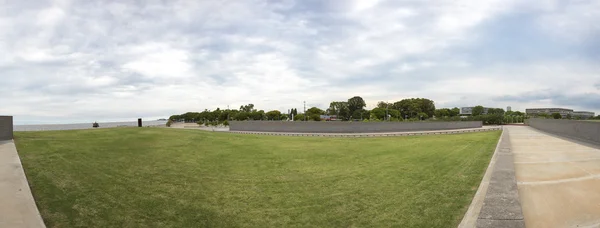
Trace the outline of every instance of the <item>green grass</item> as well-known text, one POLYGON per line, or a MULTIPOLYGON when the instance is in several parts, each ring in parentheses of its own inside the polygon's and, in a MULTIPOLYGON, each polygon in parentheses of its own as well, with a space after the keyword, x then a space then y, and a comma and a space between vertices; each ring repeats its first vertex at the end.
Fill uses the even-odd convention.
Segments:
POLYGON ((152 128, 125 128, 75 131, 38 132, 16 132, 17 146, 37 204, 48 227, 390 227, 456 227, 467 208, 479 184, 500 135, 499 131, 467 134, 370 138, 329 138, 244 135, 187 130, 152 128))

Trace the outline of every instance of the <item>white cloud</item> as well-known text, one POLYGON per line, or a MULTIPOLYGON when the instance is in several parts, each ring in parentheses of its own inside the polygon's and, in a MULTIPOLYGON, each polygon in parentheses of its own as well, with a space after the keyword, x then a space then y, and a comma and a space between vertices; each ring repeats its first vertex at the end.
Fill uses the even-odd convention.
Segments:
MULTIPOLYGON (((0 75, 3 81, 0 91, 6 99, 0 100, 0 113, 14 115, 19 122, 61 120, 95 121, 145 117, 164 117, 175 113, 254 103, 260 110, 299 108, 303 101, 325 108, 329 102, 359 95, 366 99, 370 108, 380 100, 393 101, 412 96, 433 98, 440 106, 484 104, 492 106, 504 106, 510 103, 515 109, 557 100, 530 102, 493 100, 497 96, 560 88, 565 97, 598 92, 596 84, 600 81, 596 56, 579 51, 592 44, 600 29, 597 24, 600 6, 594 1, 572 2, 551 1, 533 2, 491 0, 371 1, 273 1, 259 0, 237 1, 182 1, 137 3, 126 1, 114 2, 60 1, 32 3, 11 2, 0 13, 0 75), (567 40, 545 48, 571 51, 524 61, 512 61, 495 56, 502 51, 493 46, 480 47, 483 37, 489 37, 487 24, 513 15, 527 15, 549 40, 567 40)), ((572 105, 599 111, 593 102, 572 105)), ((511 36, 503 33, 499 39, 511 36)), ((528 40, 513 40, 525 44, 528 40)))

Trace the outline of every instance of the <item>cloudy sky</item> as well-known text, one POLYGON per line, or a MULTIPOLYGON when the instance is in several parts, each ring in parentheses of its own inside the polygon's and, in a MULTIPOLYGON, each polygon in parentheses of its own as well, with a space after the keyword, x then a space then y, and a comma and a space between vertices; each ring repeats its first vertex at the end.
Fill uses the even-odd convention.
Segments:
POLYGON ((433 99, 438 107, 483 105, 521 110, 530 107, 563 107, 600 113, 600 0, 559 1, 467 0, 416 0, 412 1, 336 0, 276 0, 90 1, 20 1, 0 0, 0 115, 14 115, 17 124, 130 120, 138 117, 159 118, 189 111, 233 107, 251 103, 263 110, 301 108, 304 100, 310 106, 326 108, 331 101, 344 100, 356 95, 363 96, 370 109, 379 101, 394 101, 410 97, 423 97, 433 99))

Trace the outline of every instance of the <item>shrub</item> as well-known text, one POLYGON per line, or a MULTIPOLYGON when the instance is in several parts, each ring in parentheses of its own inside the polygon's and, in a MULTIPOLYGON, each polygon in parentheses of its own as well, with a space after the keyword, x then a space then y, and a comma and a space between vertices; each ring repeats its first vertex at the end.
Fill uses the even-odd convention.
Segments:
POLYGON ((560 119, 563 117, 558 113, 552 113, 552 117, 555 119, 560 119))
POLYGON ((173 122, 171 119, 169 119, 166 124, 167 127, 171 127, 171 126, 173 122))
POLYGON ((225 122, 224 120, 222 124, 225 126, 229 126, 229 124, 227 120, 225 120, 225 122))

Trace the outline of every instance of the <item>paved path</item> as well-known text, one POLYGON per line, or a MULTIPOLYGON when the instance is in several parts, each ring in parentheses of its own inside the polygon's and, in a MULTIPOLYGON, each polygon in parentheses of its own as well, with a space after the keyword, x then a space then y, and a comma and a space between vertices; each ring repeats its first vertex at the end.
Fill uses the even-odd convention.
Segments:
POLYGON ((575 227, 600 227, 600 147, 571 140, 548 134, 529 127, 508 126, 504 128, 508 131, 514 156, 515 170, 520 200, 522 207, 526 226, 530 228, 575 227))
POLYGON ((42 219, 39 213, 32 195, 13 141, 0 141, 0 227, 21 228, 41 228, 45 227, 42 219))

